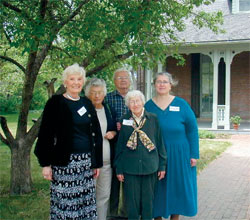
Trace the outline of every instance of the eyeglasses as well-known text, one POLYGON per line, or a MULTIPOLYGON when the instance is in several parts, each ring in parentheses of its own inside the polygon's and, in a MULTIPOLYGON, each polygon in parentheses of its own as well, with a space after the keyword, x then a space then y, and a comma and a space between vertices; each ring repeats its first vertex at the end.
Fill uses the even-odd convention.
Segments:
POLYGON ((118 76, 119 77, 115 77, 115 79, 120 80, 128 80, 129 78, 130 77, 126 77, 118 76))
POLYGON ((94 96, 98 95, 99 96, 105 94, 103 93, 105 92, 101 91, 96 92, 92 91, 91 90, 90 95, 94 96))
POLYGON ((166 81, 164 80, 165 81, 158 80, 157 79, 156 84, 168 84, 169 82, 170 81, 166 81))
POLYGON ((130 106, 131 105, 140 104, 143 102, 140 100, 133 100, 129 101, 130 106))

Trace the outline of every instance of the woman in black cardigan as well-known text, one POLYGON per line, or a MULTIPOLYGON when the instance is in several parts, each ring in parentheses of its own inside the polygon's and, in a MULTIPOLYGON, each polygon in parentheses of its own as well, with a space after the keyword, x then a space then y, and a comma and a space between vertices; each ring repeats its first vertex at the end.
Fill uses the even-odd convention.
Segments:
POLYGON ((44 178, 51 181, 51 200, 50 219, 97 219, 94 177, 98 177, 99 173, 99 168, 103 166, 102 155, 102 136, 100 126, 95 109, 91 102, 88 98, 79 96, 85 81, 85 70, 77 64, 75 64, 66 68, 63 73, 63 80, 66 91, 63 95, 56 95, 49 99, 44 109, 42 121, 35 150, 35 153, 41 166, 43 167, 42 172, 44 178))
POLYGON ((114 157, 114 143, 115 145, 117 131, 116 127, 116 118, 115 111, 108 105, 103 102, 107 92, 105 80, 96 78, 91 78, 87 83, 85 87, 85 94, 92 102, 95 107, 100 124, 102 132, 103 142, 103 166, 100 170, 100 174, 96 181, 96 192, 97 206, 98 220, 106 220, 109 203, 109 200, 111 191, 112 169, 112 165, 114 157))

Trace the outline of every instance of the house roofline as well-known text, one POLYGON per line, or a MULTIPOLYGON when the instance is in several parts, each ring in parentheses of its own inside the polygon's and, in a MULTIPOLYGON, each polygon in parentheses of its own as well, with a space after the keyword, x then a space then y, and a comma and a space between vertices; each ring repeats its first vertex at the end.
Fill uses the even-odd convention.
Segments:
POLYGON ((240 39, 238 40, 226 40, 214 41, 210 41, 194 42, 179 42, 183 45, 180 46, 198 45, 211 45, 226 44, 224 43, 229 44, 238 44, 247 43, 249 42, 250 44, 250 39, 240 39))

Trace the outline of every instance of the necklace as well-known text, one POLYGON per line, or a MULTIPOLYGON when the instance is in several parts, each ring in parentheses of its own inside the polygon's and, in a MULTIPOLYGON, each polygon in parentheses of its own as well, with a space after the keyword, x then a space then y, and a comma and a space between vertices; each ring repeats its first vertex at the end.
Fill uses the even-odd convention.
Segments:
POLYGON ((76 98, 74 98, 67 93, 66 94, 66 95, 69 99, 73 101, 77 101, 80 100, 80 97, 76 98))

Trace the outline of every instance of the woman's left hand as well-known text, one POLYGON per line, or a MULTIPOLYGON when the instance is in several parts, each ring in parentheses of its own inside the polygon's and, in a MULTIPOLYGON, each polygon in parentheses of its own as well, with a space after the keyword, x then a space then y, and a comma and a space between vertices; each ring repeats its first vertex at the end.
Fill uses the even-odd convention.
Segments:
POLYGON ((94 176, 93 174, 94 179, 95 178, 99 178, 98 177, 100 173, 100 169, 93 169, 94 176))
POLYGON ((164 178, 165 177, 165 173, 167 172, 164 171, 159 171, 158 174, 158 179, 160 180, 164 178))
POLYGON ((197 160, 193 158, 191 158, 190 163, 191 163, 191 167, 192 167, 196 166, 197 162, 197 160))

